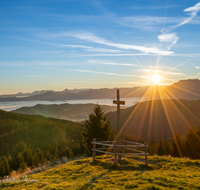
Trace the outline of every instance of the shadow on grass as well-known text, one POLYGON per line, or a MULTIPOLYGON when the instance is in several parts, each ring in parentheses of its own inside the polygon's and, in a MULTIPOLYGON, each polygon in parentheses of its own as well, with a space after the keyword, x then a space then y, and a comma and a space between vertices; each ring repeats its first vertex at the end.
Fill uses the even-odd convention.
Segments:
POLYGON ((87 163, 86 165, 73 172, 68 175, 69 176, 73 175, 73 174, 77 173, 83 169, 88 166, 87 163))
POLYGON ((155 168, 155 166, 151 165, 145 165, 145 164, 134 160, 128 159, 126 159, 126 158, 119 161, 118 160, 118 165, 114 165, 114 158, 110 157, 111 158, 104 158, 98 157, 95 161, 91 162, 90 165, 95 166, 100 166, 105 169, 111 170, 115 170, 132 171, 150 170, 154 170, 155 168))
POLYGON ((111 172, 109 171, 107 172, 101 173, 100 175, 96 176, 95 175, 92 179, 91 178, 89 182, 85 184, 81 187, 80 186, 79 190, 84 190, 90 187, 93 187, 93 184, 96 183, 96 180, 101 179, 103 176, 108 174, 109 173, 111 172))

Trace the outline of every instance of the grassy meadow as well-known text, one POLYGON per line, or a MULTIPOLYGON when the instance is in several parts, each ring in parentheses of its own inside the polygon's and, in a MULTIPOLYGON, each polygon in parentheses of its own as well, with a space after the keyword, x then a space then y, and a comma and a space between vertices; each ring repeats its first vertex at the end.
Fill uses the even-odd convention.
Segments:
POLYGON ((144 157, 126 157, 116 166, 113 165, 114 156, 97 156, 95 161, 93 163, 92 158, 82 158, 52 167, 44 171, 29 175, 27 175, 27 180, 41 180, 38 182, 22 182, 23 178, 22 177, 20 182, 17 181, 0 183, 0 188, 8 190, 18 189, 22 190, 29 189, 45 189, 49 190, 64 189, 80 190, 89 189, 137 189, 145 190, 180 189, 200 189, 200 160, 195 160, 176 158, 168 157, 148 156, 149 164, 147 167, 144 163, 144 157))

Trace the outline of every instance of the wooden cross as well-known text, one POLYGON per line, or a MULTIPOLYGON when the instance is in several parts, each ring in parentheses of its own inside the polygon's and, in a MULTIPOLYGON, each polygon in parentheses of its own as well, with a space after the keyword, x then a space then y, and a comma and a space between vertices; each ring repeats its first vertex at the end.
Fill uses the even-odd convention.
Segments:
MULTIPOLYGON (((118 134, 118 144, 121 145, 121 140, 120 125, 120 105, 125 105, 125 101, 120 101, 119 89, 117 89, 117 100, 113 100, 113 104, 117 104, 117 120, 118 134)), ((119 156, 118 159, 121 160, 121 156, 119 156)))

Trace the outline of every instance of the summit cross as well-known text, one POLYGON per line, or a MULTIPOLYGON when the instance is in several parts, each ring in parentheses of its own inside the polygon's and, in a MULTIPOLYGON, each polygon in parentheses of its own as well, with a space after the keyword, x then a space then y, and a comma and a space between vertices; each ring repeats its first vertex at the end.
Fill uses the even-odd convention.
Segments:
MULTIPOLYGON (((118 135, 118 144, 121 145, 121 138, 120 123, 120 105, 125 105, 125 101, 120 101, 119 89, 117 89, 117 100, 113 100, 113 104, 117 104, 117 121, 118 135)), ((119 155, 118 159, 121 160, 121 156, 119 155)))

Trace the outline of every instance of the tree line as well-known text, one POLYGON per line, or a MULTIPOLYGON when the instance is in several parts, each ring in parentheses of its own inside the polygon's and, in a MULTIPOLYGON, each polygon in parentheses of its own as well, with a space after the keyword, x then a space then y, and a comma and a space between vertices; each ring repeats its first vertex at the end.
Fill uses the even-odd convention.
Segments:
POLYGON ((165 156, 180 157, 184 157, 194 159, 200 159, 200 128, 191 126, 185 136, 180 135, 182 134, 177 133, 174 137, 173 139, 163 140, 150 140, 146 139, 138 138, 134 136, 125 134, 122 134, 122 136, 125 140, 137 142, 144 143, 144 141, 147 141, 148 147, 148 153, 151 155, 165 156))

